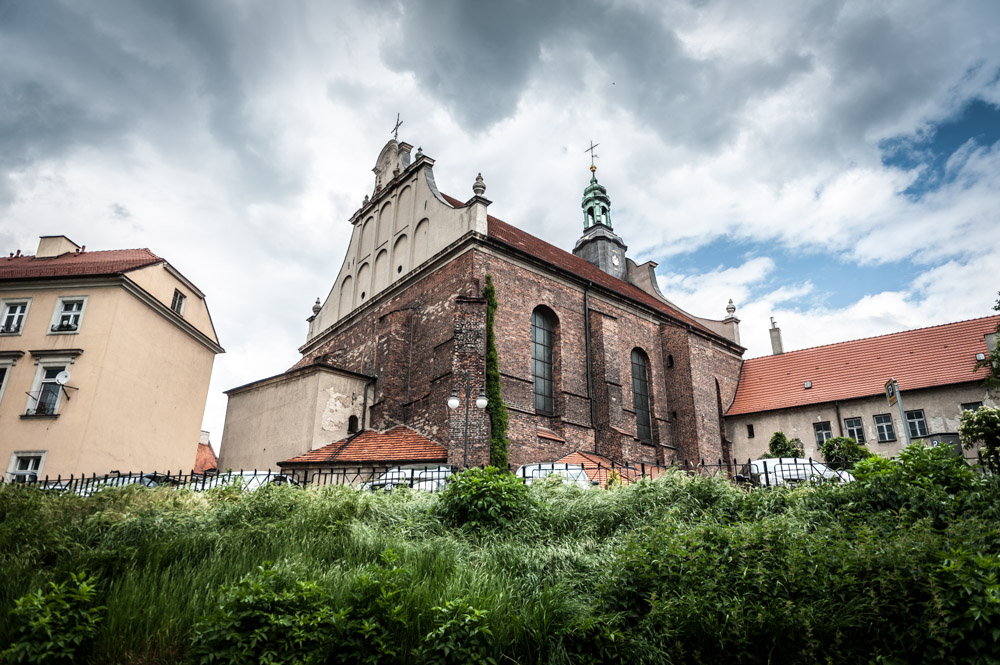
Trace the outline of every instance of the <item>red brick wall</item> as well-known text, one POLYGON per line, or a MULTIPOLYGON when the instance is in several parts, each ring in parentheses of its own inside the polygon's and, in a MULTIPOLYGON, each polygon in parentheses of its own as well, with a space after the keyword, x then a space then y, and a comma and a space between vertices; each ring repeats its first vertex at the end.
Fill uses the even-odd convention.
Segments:
MULTIPOLYGON (((733 400, 740 362, 710 341, 651 314, 630 309, 605 294, 589 292, 591 353, 590 358, 593 407, 588 396, 584 288, 478 247, 458 257, 399 292, 369 304, 329 340, 302 359, 300 365, 322 356, 337 367, 377 376, 370 427, 381 430, 402 423, 449 448, 449 463, 462 464, 465 452, 465 374, 470 372, 473 402, 484 384, 486 305, 480 294, 487 273, 492 275, 497 295, 496 334, 504 400, 509 410, 509 454, 511 465, 554 460, 577 450, 596 452, 619 461, 668 463, 674 459, 715 459, 723 453, 715 384, 718 378, 724 408, 733 400), (531 367, 531 314, 537 306, 549 309, 556 319, 556 345, 554 349, 555 413, 551 416, 534 413, 531 367), (631 390, 631 350, 639 346, 648 357, 653 442, 638 442, 631 390), (445 405, 452 389, 457 387, 462 404, 453 412, 445 405), (549 429, 555 436, 539 436, 538 427, 549 429)), ((469 411, 468 464, 488 463, 488 416, 473 405, 469 411)))

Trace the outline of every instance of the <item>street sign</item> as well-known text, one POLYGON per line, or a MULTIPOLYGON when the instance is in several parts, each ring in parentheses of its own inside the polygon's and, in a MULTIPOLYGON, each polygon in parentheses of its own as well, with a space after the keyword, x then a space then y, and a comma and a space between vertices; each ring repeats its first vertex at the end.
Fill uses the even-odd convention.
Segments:
POLYGON ((897 390, 897 386, 894 379, 890 378, 885 384, 885 392, 889 406, 893 406, 897 404, 898 397, 897 390))

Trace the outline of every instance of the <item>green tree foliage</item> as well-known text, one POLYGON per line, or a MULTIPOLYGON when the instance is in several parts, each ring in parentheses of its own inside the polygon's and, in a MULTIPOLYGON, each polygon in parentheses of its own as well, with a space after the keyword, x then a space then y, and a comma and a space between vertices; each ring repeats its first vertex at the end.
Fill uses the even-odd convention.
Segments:
POLYGON ((855 439, 846 437, 832 437, 824 442, 821 447, 821 453, 828 466, 837 470, 850 470, 856 463, 874 455, 866 447, 857 443, 855 439))
MULTIPOLYGON (((977 362, 973 370, 978 370, 982 368, 986 368, 988 372, 987 376, 984 381, 985 386, 990 393, 995 396, 1000 396, 1000 324, 998 324, 995 331, 996 335, 996 342, 993 349, 989 349, 984 360, 977 362)), ((998 298, 993 310, 1000 312, 1000 298, 998 298)))
POLYGON ((502 397, 498 357, 495 333, 495 313, 498 305, 491 275, 487 275, 483 296, 487 300, 486 378, 485 392, 488 400, 487 411, 491 422, 490 439, 490 465, 502 469, 508 468, 508 447, 507 430, 508 416, 507 409, 502 397))
POLYGON ((456 475, 441 493, 437 508, 438 513, 447 524, 454 526, 466 526, 474 528, 499 528, 512 526, 529 512, 532 504, 528 489, 521 480, 507 471, 492 467, 467 469, 456 475))
POLYGON ((762 455, 762 458, 800 458, 804 456, 804 449, 800 440, 796 438, 789 440, 783 432, 779 431, 773 434, 769 442, 769 447, 768 452, 762 455))
POLYGON ((4 662, 51 664, 80 662, 84 660, 96 634, 105 607, 95 605, 97 591, 93 579, 82 572, 78 574, 71 573, 68 580, 60 583, 50 583, 47 590, 38 590, 17 599, 11 613, 16 629, 16 635, 12 644, 0 654, 4 662))
POLYGON ((986 406, 982 406, 974 411, 966 411, 962 413, 959 429, 959 435, 963 445, 967 449, 972 448, 977 442, 981 442, 980 455, 984 465, 995 474, 1000 473, 1000 409, 986 406))

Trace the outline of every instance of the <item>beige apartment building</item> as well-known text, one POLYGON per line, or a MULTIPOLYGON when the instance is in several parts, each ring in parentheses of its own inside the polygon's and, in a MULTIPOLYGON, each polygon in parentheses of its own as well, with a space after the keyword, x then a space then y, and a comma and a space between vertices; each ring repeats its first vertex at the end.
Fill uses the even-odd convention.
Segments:
POLYGON ((726 429, 737 459, 759 458, 768 448, 769 439, 777 430, 803 441, 806 456, 821 459, 820 447, 829 437, 849 436, 881 456, 894 457, 909 439, 955 445, 958 441, 958 427, 962 411, 984 405, 997 406, 983 385, 988 370, 976 366, 996 344, 995 333, 999 315, 782 353, 780 341, 774 345, 775 355, 745 360, 737 393, 726 415, 726 429), (890 379, 897 381, 902 408, 888 403, 884 384, 890 379))
POLYGON ((195 466, 207 393, 215 355, 224 352, 218 341, 203 293, 170 264, 147 249, 89 251, 63 236, 42 236, 35 256, 17 253, 0 259, 0 460, 6 462, 6 481, 118 471, 189 471, 195 466))

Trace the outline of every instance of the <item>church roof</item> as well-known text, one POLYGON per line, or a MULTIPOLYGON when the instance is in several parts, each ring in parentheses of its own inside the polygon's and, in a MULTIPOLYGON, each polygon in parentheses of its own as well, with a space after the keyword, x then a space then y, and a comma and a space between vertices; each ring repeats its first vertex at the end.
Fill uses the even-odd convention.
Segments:
POLYGON ((887 380, 894 377, 905 397, 905 391, 984 380, 987 370, 973 371, 977 353, 987 352, 984 336, 996 330, 1000 316, 982 318, 816 347, 744 361, 736 397, 726 415, 732 416, 793 407, 881 395, 887 380), (812 387, 804 388, 807 381, 812 387))
MULTIPOLYGON (((622 296, 652 308, 669 317, 716 337, 719 335, 708 329, 683 312, 665 303, 632 284, 621 280, 605 272, 584 259, 548 243, 491 215, 487 215, 488 233, 490 237, 541 260, 580 277, 622 296)), ((455 207, 464 207, 464 203, 447 195, 443 195, 446 200, 455 207)))
POLYGON ((280 462, 279 466, 295 464, 306 464, 313 465, 329 463, 414 462, 445 462, 447 458, 447 450, 441 445, 426 438, 405 426, 398 426, 384 432, 367 430, 296 457, 280 462))
POLYGON ((27 279, 57 277, 88 276, 118 274, 164 261, 147 248, 97 251, 70 252, 59 256, 39 258, 31 255, 0 258, 0 279, 27 279))

